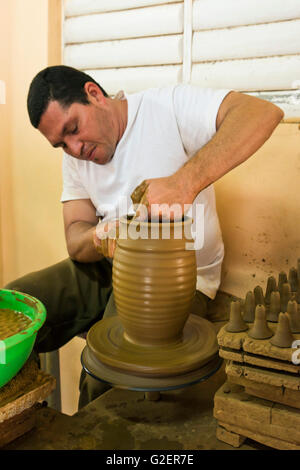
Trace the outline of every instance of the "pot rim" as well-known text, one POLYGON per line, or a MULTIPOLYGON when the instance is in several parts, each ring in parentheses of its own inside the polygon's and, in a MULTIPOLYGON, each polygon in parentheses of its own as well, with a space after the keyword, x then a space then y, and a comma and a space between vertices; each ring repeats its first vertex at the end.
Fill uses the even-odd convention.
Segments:
POLYGON ((142 221, 134 219, 132 219, 133 216, 128 214, 120 217, 120 223, 124 223, 128 226, 129 224, 140 225, 146 227, 154 226, 155 227, 162 227, 164 223, 169 223, 171 227, 175 227, 173 228, 179 227, 183 225, 188 225, 193 223, 193 219, 190 217, 185 215, 183 219, 184 220, 173 222, 175 221, 162 221, 156 222, 146 221, 142 221), (130 220, 129 217, 131 217, 132 218, 130 220))

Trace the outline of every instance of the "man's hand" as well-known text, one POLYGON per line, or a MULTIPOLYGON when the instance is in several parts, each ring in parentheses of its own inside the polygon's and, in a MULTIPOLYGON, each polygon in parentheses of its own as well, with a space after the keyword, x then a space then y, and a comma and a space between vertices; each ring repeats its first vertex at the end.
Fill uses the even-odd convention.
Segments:
POLYGON ((137 215, 136 220, 144 220, 150 217, 152 221, 157 220, 181 220, 184 214, 188 211, 196 196, 190 189, 186 181, 184 181, 176 174, 170 175, 172 176, 144 180, 134 191, 131 196, 133 203, 137 205, 136 211, 137 215), (143 208, 138 205, 143 203, 143 208))
POLYGON ((113 220, 106 222, 99 222, 94 231, 93 235, 93 239, 94 245, 97 251, 101 254, 106 257, 113 258, 116 247, 116 241, 118 236, 119 220, 113 220))

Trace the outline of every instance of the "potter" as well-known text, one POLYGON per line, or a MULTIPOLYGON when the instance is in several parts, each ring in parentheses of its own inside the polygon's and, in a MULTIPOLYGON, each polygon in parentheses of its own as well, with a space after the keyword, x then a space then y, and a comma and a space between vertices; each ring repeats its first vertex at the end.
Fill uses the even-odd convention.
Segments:
MULTIPOLYGON (((31 123, 53 146, 63 148, 63 189, 61 198, 69 258, 55 265, 11 282, 6 288, 17 288, 42 300, 48 312, 47 321, 39 333, 35 346, 37 352, 45 352, 60 348, 77 334, 88 330, 100 320, 115 311, 112 293, 112 263, 95 248, 98 224, 105 227, 110 217, 106 205, 110 203, 117 207, 123 195, 129 199, 133 191, 143 183, 144 202, 150 212, 153 205, 157 205, 157 217, 164 217, 163 205, 179 204, 183 213, 184 205, 204 204, 204 243, 202 248, 196 250, 196 279, 195 312, 205 316, 207 302, 215 297, 219 286, 224 249, 215 203, 213 183, 252 155, 270 136, 283 117, 282 110, 271 103, 230 89, 219 90, 182 84, 130 94, 122 93, 113 99, 89 74, 64 66, 55 66, 44 69, 33 78, 28 95, 28 110, 31 123)), ((80 407, 97 396, 98 383, 93 383, 82 373, 80 407)), ((107 254, 113 257, 116 240, 108 241, 107 254)), ((101 239, 96 246, 100 246, 105 242, 101 239)))

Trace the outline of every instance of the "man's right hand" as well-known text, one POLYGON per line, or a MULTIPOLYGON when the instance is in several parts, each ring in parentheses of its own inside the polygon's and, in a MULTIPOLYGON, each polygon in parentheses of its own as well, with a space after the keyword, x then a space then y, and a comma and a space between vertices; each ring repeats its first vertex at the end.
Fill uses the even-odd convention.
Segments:
POLYGON ((100 221, 97 225, 94 231, 93 236, 94 245, 98 253, 99 253, 106 257, 113 258, 115 252, 119 229, 119 220, 115 219, 116 220, 112 220, 104 222, 100 221))

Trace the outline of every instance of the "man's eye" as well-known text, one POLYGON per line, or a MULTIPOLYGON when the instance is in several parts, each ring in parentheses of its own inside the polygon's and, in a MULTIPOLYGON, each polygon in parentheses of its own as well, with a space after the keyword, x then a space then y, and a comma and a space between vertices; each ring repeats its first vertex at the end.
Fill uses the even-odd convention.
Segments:
POLYGON ((78 128, 76 125, 75 127, 71 132, 72 134, 76 134, 78 132, 78 128))

